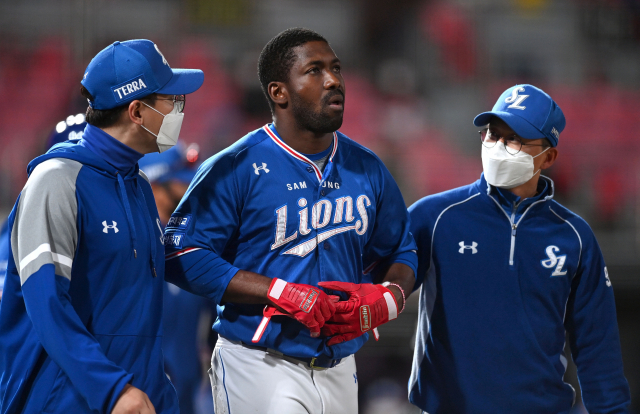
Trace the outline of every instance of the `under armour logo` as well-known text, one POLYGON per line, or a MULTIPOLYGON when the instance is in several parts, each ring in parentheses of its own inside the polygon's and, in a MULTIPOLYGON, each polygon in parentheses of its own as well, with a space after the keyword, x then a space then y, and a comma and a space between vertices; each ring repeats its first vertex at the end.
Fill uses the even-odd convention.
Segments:
POLYGON ((505 99, 505 103, 512 103, 507 107, 522 110, 526 109, 526 107, 520 105, 523 101, 529 97, 529 95, 519 95, 519 92, 525 92, 525 88, 523 87, 512 89, 511 96, 505 99))
POLYGON ((257 163, 253 163, 253 167, 255 171, 254 171, 256 175, 260 175, 259 170, 262 170, 266 172, 264 173, 268 173, 271 171, 265 167, 267 167, 267 164, 263 162, 262 164, 263 165, 259 167, 255 164, 257 163))
POLYGON ((460 254, 464 254, 465 250, 466 249, 470 249, 472 250, 472 254, 476 254, 477 253, 477 249, 478 243, 477 244, 474 240, 471 245, 468 246, 464 244, 464 241, 460 241, 462 242, 459 242, 460 249, 458 250, 460 254))
POLYGON ((103 233, 108 233, 109 228, 110 229, 114 229, 114 232, 116 233, 120 232, 119 231, 117 227, 117 222, 113 221, 111 222, 114 224, 110 225, 107 225, 107 221, 106 220, 102 222, 102 223, 104 227, 103 229, 103 233))

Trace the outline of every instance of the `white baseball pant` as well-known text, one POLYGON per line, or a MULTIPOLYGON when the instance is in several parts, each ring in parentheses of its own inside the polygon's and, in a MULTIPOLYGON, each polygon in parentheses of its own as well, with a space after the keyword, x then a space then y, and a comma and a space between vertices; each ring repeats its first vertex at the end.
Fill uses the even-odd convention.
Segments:
POLYGON ((212 367, 209 371, 216 414, 356 414, 358 410, 358 387, 355 360, 353 355, 345 358, 335 367, 322 370, 311 369, 308 365, 289 358, 276 355, 264 350, 247 347, 238 342, 219 337, 212 356, 212 367))

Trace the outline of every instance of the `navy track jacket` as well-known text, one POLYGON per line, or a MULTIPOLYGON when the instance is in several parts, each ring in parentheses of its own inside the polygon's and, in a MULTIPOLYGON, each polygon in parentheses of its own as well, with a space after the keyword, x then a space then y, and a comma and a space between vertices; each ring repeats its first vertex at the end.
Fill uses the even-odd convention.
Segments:
POLYGON ((412 230, 419 248, 418 279, 422 284, 418 327, 412 373, 409 383, 409 394, 411 402, 430 414, 453 413, 568 413, 573 403, 574 391, 563 379, 567 362, 563 354, 566 331, 570 334, 572 355, 577 367, 584 403, 590 414, 625 413, 630 400, 629 388, 623 372, 613 292, 602 254, 592 231, 585 221, 553 200, 553 182, 545 176, 541 178, 537 196, 523 200, 508 191, 489 186, 483 176, 471 185, 423 198, 410 207, 412 230))
MULTIPOLYGON (((128 383, 146 392, 158 413, 178 413, 177 400, 174 389, 164 373, 161 345, 164 257, 157 211, 150 185, 133 160, 130 170, 122 173, 79 141, 75 140, 54 146, 48 153, 32 161, 29 166, 30 176, 9 218, 11 248, 3 297, 0 308, 0 413, 110 413, 123 387, 128 383)), ((122 145, 100 130, 88 125, 84 138, 110 141, 114 152, 122 145)))
MULTIPOLYGON (((367 283, 366 268, 381 259, 388 258, 416 269, 415 243, 409 231, 409 217, 400 191, 384 164, 369 150, 337 132, 324 170, 320 171, 310 159, 289 147, 279 138, 273 125, 269 125, 248 134, 233 145, 204 162, 165 230, 167 280, 195 293, 207 296, 219 304, 229 282, 240 268, 292 282, 317 286, 318 282, 333 280, 355 283, 367 283)), ((325 338, 312 338, 308 329, 296 320, 286 317, 272 318, 258 345, 297 357, 313 357, 324 355, 334 358, 343 358, 356 352, 368 338, 367 334, 346 342, 328 347, 325 338)), ((213 328, 224 337, 249 344, 262 319, 263 305, 245 305, 228 303, 218 307, 218 318, 213 328)))

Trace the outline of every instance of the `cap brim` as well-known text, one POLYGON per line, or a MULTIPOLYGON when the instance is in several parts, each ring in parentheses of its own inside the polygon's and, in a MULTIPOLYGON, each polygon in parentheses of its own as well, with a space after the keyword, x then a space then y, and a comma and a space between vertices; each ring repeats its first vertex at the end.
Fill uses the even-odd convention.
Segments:
POLYGON ((204 72, 198 69, 172 69, 173 75, 169 82, 155 92, 157 93, 171 95, 180 95, 193 93, 200 88, 204 80, 204 72))
POLYGON ((544 133, 539 130, 526 120, 518 116, 508 112, 496 111, 484 112, 475 117, 473 122, 475 126, 483 126, 489 124, 492 116, 495 116, 503 120, 519 136, 526 139, 534 139, 547 138, 544 133))

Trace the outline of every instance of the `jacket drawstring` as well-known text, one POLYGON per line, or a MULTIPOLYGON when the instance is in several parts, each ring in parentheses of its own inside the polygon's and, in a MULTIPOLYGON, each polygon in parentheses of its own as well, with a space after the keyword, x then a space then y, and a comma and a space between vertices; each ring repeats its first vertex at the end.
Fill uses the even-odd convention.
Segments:
MULTIPOLYGON (((145 222, 145 227, 147 228, 147 232, 151 237, 150 241, 151 247, 151 265, 154 278, 157 277, 156 268, 155 258, 156 252, 156 245, 155 241, 153 225, 150 228, 149 225, 148 220, 144 220, 145 222)), ((149 208, 145 198, 143 189, 141 188, 136 179, 136 184, 137 188, 141 195, 143 203, 147 212, 147 216, 152 220, 153 216, 149 210, 149 208)))
POLYGON ((124 182, 121 175, 116 171, 116 175, 120 192, 123 202, 127 218, 129 224, 131 239, 131 246, 134 254, 134 258, 137 258, 137 254, 136 247, 137 236, 135 224, 133 219, 129 202, 126 192, 126 188, 124 182))

